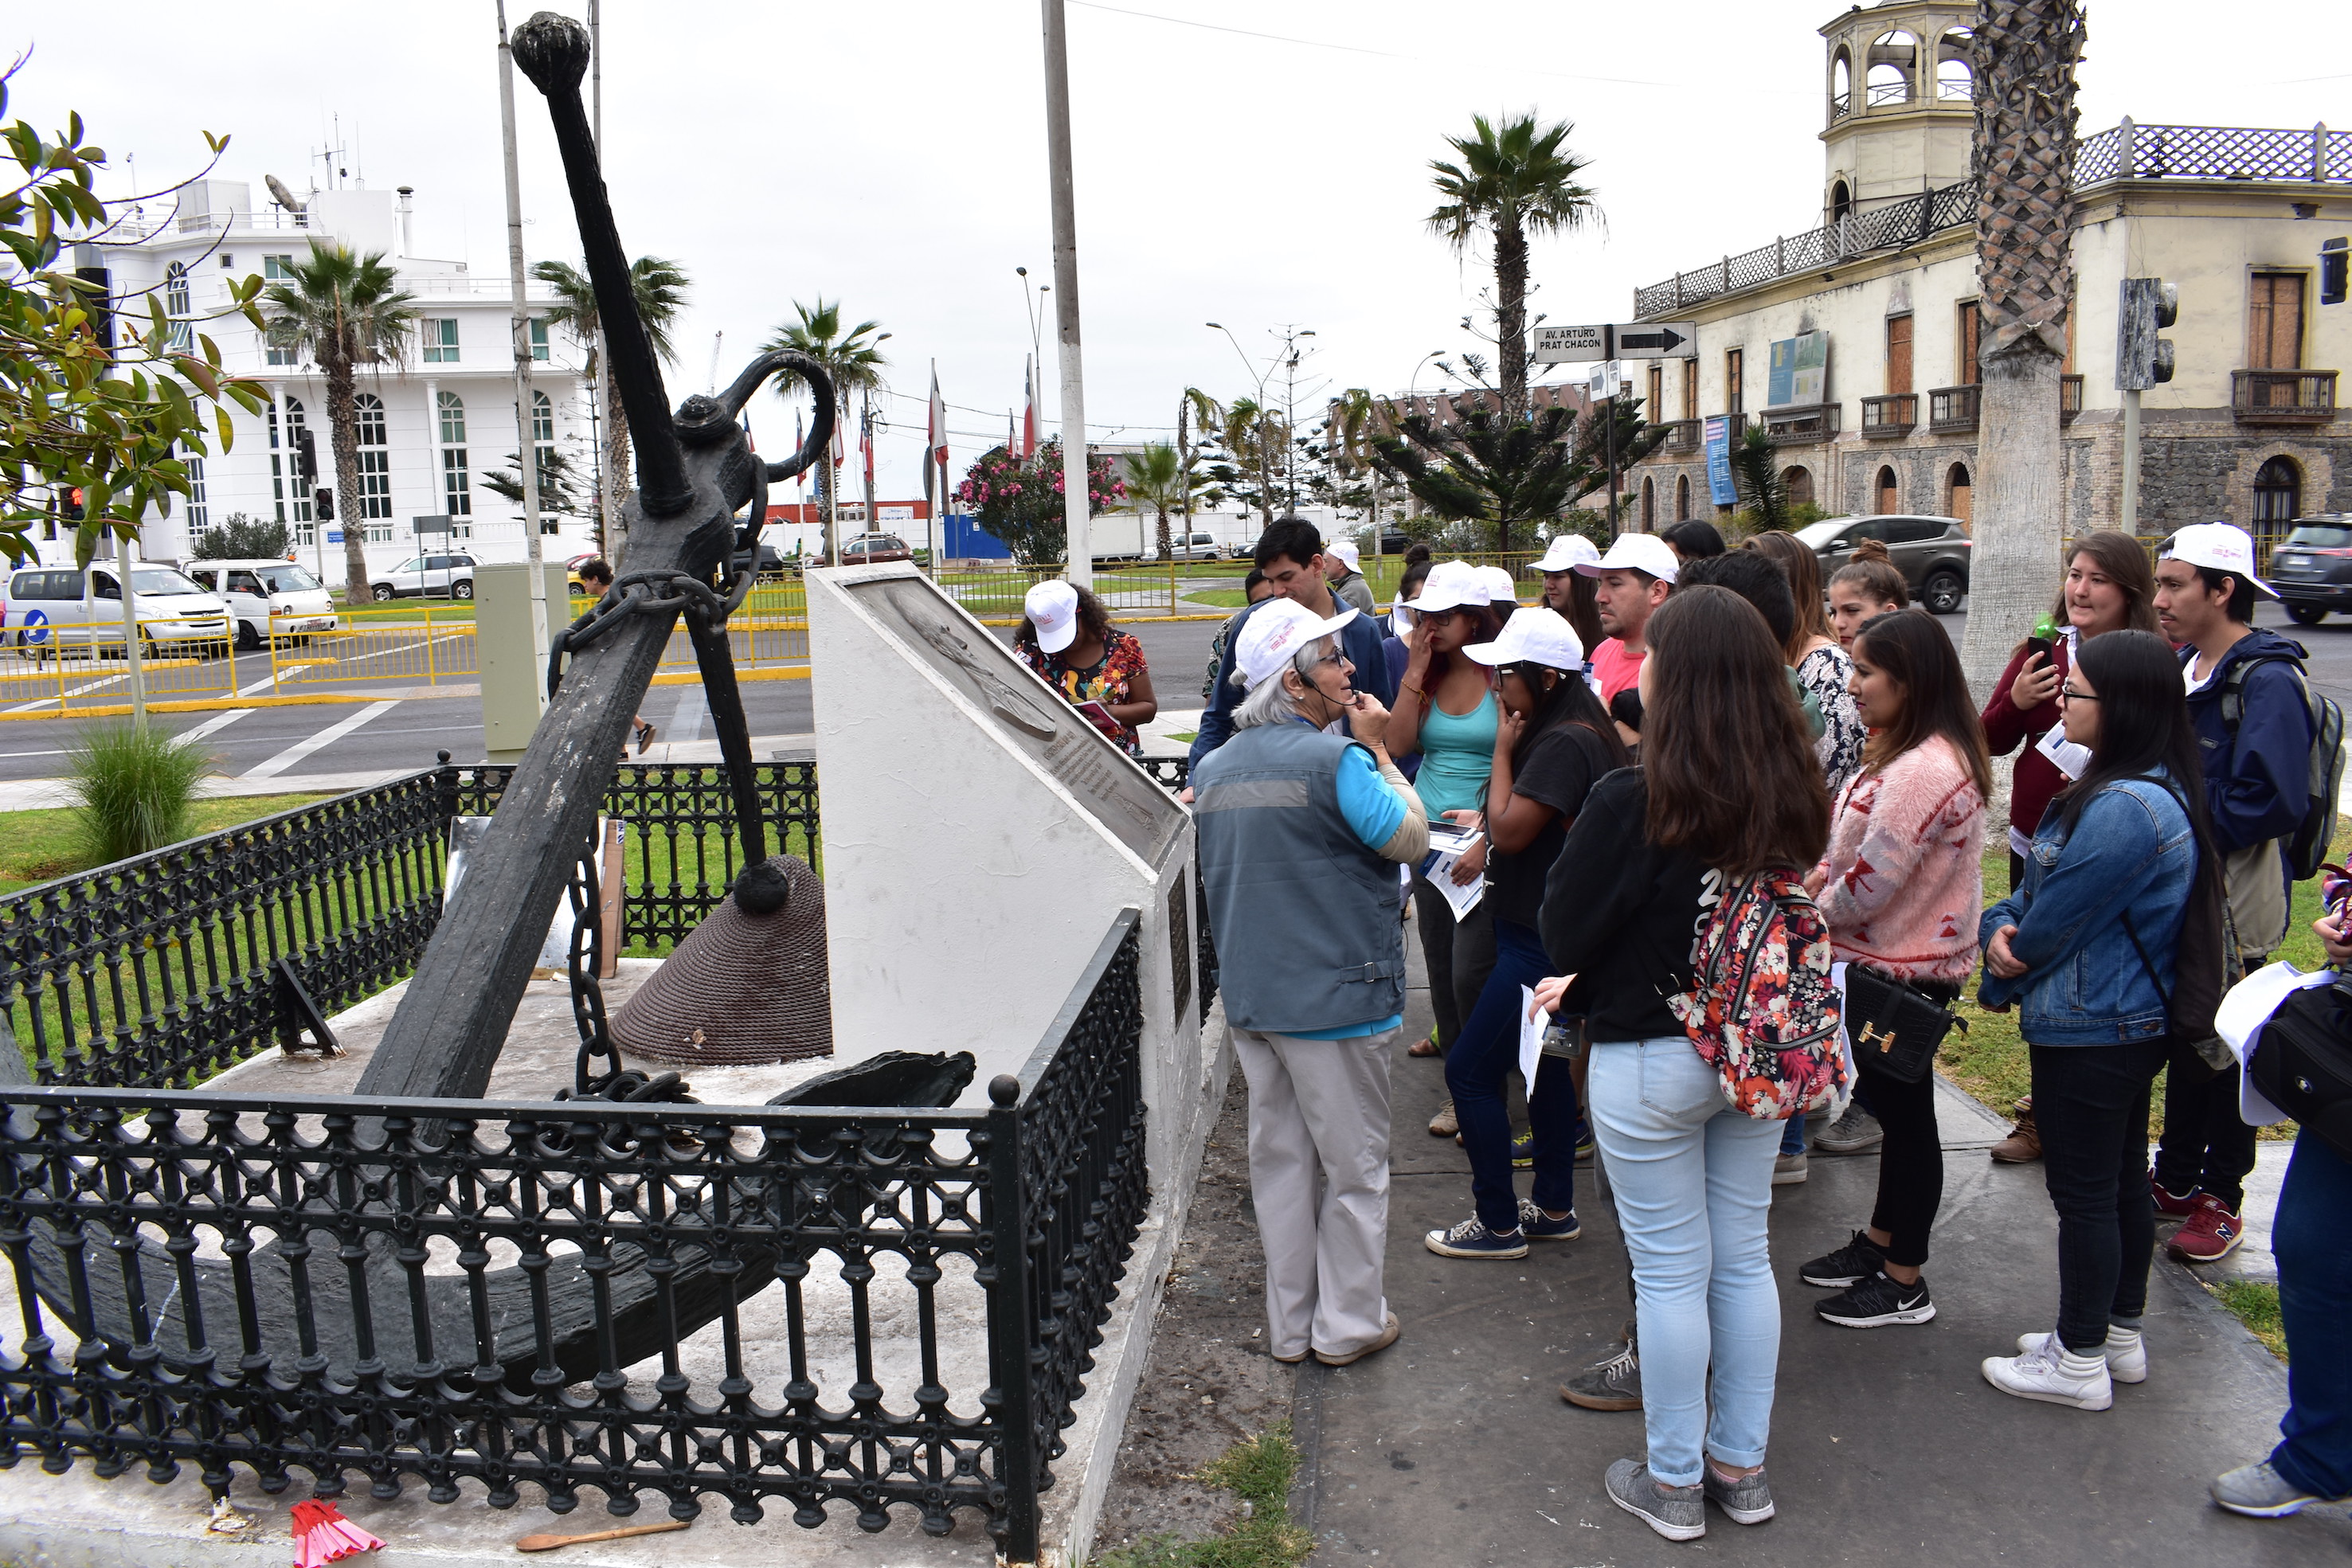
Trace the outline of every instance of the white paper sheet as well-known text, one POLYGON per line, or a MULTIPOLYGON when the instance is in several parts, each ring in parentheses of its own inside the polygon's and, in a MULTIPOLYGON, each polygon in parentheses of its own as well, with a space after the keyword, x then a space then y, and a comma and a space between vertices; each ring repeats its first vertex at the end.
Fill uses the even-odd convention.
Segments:
POLYGON ((1483 873, 1465 883, 1456 883, 1450 873, 1464 855, 1483 840, 1482 831, 1460 833, 1434 823, 1430 828, 1432 850, 1422 864, 1421 875, 1440 892, 1458 923, 1475 908, 1483 896, 1486 882, 1483 873))
POLYGON ((1518 1065, 1528 1092, 1532 1092, 1540 1061, 1542 1037, 1553 1016, 1549 1013, 1535 1010, 1535 994, 1532 988, 1522 986, 1521 990, 1520 1014, 1521 1021, 1518 1054, 1518 1065))
POLYGON ((2093 756, 2091 748, 2065 740, 2063 721, 2042 735, 2034 748, 2047 758, 2070 780, 2078 779, 2088 767, 2093 756))

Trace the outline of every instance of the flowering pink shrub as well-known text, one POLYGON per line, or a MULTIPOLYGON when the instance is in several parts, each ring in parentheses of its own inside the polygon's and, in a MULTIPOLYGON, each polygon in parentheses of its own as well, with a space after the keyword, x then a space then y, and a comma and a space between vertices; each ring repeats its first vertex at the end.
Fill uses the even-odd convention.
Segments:
MULTIPOLYGON (((991 535, 1003 541, 1018 560, 1026 565, 1059 565, 1067 554, 1061 447, 1050 440, 1025 464, 1005 447, 993 448, 972 463, 954 497, 991 535)), ((1097 514, 1125 495, 1125 485, 1114 477, 1108 457, 1091 457, 1088 464, 1089 509, 1097 514)))

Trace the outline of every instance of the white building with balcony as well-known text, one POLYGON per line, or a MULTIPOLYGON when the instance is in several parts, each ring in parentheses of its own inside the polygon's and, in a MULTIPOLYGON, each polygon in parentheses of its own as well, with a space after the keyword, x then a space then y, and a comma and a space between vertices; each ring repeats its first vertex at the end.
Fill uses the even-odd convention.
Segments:
MULTIPOLYGON (((1892 0, 1824 23, 1824 199, 1811 228, 1726 255, 1634 292, 1634 318, 1696 323, 1692 357, 1628 366, 1649 418, 1670 426, 1665 443, 1627 476, 1638 528, 1714 515, 1701 437, 1705 416, 1762 423, 1779 448, 1790 496, 1838 514, 1970 516, 1978 416, 1977 193, 1969 174, 1974 88, 1968 63, 1974 7, 1938 0, 1892 0)), ((2141 533, 2223 517, 2272 540, 2294 517, 2352 508, 2352 421, 2340 417, 2336 369, 2352 357, 2352 304, 2321 307, 2315 276, 2323 240, 2352 231, 2352 132, 2144 124, 2126 120, 2079 141, 2074 179, 2080 212, 2063 405, 2065 526, 2069 534, 2117 524, 2121 503, 2121 396, 2113 384, 2120 280, 2159 276, 2179 288, 2176 380, 2143 394, 2141 533)))
MULTIPOLYGON (((127 243, 82 247, 76 262, 107 267, 111 293, 134 304, 152 289, 190 337, 201 331, 219 345, 226 371, 262 381, 272 402, 257 415, 228 403, 236 437, 231 449, 192 460, 193 497, 142 528, 141 553, 153 559, 188 555, 195 535, 237 513, 288 523, 297 556, 331 584, 343 581, 342 528, 362 528, 371 570, 381 572, 419 552, 415 517, 451 518, 450 546, 487 561, 528 558, 523 509, 484 484, 488 474, 516 475, 521 432, 513 382, 510 284, 504 271, 474 272, 465 261, 415 256, 408 241, 410 193, 353 186, 314 193, 298 214, 272 201, 257 211, 247 183, 215 178, 183 190, 175 213, 128 227, 127 243), (416 327, 402 361, 362 368, 358 382, 359 494, 332 496, 334 518, 322 525, 293 461, 296 437, 307 426, 315 447, 318 487, 336 489, 323 374, 291 350, 272 348, 230 305, 229 282, 253 273, 278 281, 315 239, 386 258, 413 298, 416 327)), ((530 446, 544 473, 549 454, 560 454, 572 472, 572 509, 541 511, 542 554, 559 560, 593 548, 595 445, 585 349, 565 329, 534 319, 530 446)), ((38 543, 43 559, 72 560, 72 531, 50 525, 38 543)), ((527 298, 536 315, 552 302, 549 290, 534 282, 527 298)))

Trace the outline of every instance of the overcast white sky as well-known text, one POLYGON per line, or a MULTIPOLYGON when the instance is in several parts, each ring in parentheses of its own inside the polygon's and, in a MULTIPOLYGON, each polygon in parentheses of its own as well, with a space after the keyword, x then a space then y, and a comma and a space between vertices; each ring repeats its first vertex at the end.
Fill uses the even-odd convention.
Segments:
MULTIPOLYGON (((1623 319, 1633 287, 1819 222, 1824 0, 1691 0, 1671 8, 1517 0, 1116 0, 1119 9, 1069 0, 1078 232, 1089 421, 1096 439, 1165 438, 1188 382, 1226 398, 1253 385, 1214 319, 1263 360, 1281 322, 1316 329, 1313 385, 1402 391, 1427 350, 1474 347, 1456 324, 1492 276, 1481 258, 1464 269, 1422 224, 1433 203, 1425 166, 1478 110, 1570 119, 1607 228, 1537 246, 1535 307, 1558 323, 1623 319)), ((892 383, 879 487, 891 499, 919 494, 923 407, 932 358, 951 413, 955 470, 1002 436, 1030 340, 1014 267, 1051 277, 1038 8, 1033 0, 711 0, 702 5, 604 0, 605 163, 625 246, 683 261, 696 282, 668 384, 673 402, 707 383, 714 332, 724 331, 723 381, 801 300, 836 297, 891 331, 892 383)), ((0 49, 36 51, 13 85, 9 111, 50 128, 78 108, 96 139, 152 185, 201 162, 199 128, 234 136, 223 175, 307 187, 337 113, 354 176, 416 188, 418 251, 505 267, 493 8, 489 3, 110 5, 0 14, 0 49)), ((2352 37, 2343 0, 2268 0, 2228 13, 2182 0, 2092 0, 2081 105, 2086 134, 2129 114, 2142 123, 2351 124, 2352 37)), ((577 255, 543 100, 519 78, 524 201, 532 258, 577 255)), ((791 412, 766 397, 753 410, 763 451, 788 444, 791 412)), ((1045 409, 1057 408, 1048 323, 1045 409)))

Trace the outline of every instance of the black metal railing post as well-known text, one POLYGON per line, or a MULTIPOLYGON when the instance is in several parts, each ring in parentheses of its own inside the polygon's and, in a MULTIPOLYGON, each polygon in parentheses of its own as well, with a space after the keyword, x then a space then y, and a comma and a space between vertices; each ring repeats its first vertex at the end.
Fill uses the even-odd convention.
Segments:
POLYGON ((1037 1553, 1039 1458, 1036 1451, 1031 1345, 1036 1312, 1029 1264, 1027 1201, 1023 1186, 1019 1079, 1001 1073, 988 1085, 991 1103, 983 1133, 988 1181, 983 1198, 983 1223, 990 1239, 990 1255, 976 1275, 988 1295, 990 1388, 982 1401, 996 1434, 995 1473, 1003 1496, 991 1499, 998 1516, 992 1526, 1001 1560, 1015 1563, 1034 1562, 1037 1553))

